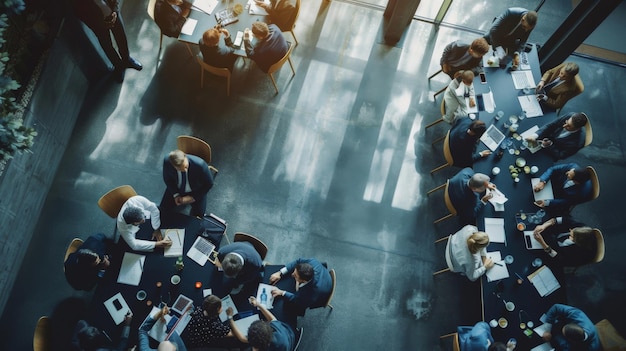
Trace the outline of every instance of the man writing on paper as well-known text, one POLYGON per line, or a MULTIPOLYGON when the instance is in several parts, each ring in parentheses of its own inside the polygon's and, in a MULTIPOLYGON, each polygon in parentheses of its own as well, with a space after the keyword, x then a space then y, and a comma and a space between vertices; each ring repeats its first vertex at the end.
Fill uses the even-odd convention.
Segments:
POLYGON ((163 248, 171 246, 172 242, 168 239, 163 240, 160 230, 160 214, 159 210, 155 204, 142 196, 137 195, 128 199, 122 207, 117 217, 117 228, 120 235, 133 251, 152 251, 156 248, 163 248), (135 235, 139 230, 139 226, 144 223, 146 219, 150 219, 152 227, 154 230, 152 237, 156 241, 136 239, 135 235))
POLYGON ((444 94, 444 101, 445 113, 442 117, 445 121, 451 124, 459 117, 468 115, 468 108, 476 106, 474 86, 473 87, 474 74, 471 70, 461 71, 457 78, 451 81, 444 94))
POLYGON ((549 168, 540 176, 540 180, 534 187, 535 192, 541 191, 547 182, 551 181, 554 194, 554 199, 548 200, 538 200, 536 203, 537 206, 544 208, 552 213, 569 213, 572 207, 576 205, 590 200, 592 196, 592 190, 591 173, 588 168, 583 168, 575 163, 568 163, 564 164, 558 164, 549 168))
POLYGON ((534 135, 526 138, 527 141, 541 143, 541 145, 552 157, 555 161, 566 158, 573 155, 579 150, 584 147, 586 135, 585 129, 583 128, 586 124, 588 119, 585 113, 569 113, 539 128, 534 135))
POLYGON ((478 213, 494 195, 490 193, 480 197, 478 195, 489 189, 496 189, 495 184, 491 183, 489 176, 481 173, 475 173, 471 168, 467 167, 462 170, 449 180, 449 186, 448 191, 450 199, 459 216, 459 220, 462 225, 470 224, 475 225, 478 213))
POLYGON ((546 322, 552 324, 550 332, 545 332, 542 336, 544 340, 550 342, 552 346, 559 350, 570 350, 601 351, 601 346, 598 334, 594 325, 584 312, 577 308, 561 304, 554 304, 546 313, 546 322))

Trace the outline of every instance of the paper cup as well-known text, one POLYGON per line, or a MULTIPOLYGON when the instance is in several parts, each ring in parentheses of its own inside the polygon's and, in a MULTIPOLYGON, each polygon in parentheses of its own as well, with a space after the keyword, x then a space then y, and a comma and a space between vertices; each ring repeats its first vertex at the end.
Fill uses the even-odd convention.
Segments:
POLYGON ((179 284, 181 279, 179 275, 173 275, 170 280, 170 282, 174 285, 175 285, 179 284))
POLYGON ((136 295, 137 300, 142 301, 146 299, 147 295, 146 291, 142 290, 139 290, 136 295))

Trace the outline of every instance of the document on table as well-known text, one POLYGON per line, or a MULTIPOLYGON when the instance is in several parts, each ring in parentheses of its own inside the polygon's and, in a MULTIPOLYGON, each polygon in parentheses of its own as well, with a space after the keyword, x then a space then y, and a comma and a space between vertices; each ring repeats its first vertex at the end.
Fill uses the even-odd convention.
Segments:
POLYGON ((526 111, 526 116, 530 118, 534 117, 543 116, 543 112, 539 103, 534 95, 521 95, 523 96, 518 96, 518 100, 520 104, 522 111, 526 111))
POLYGON ((487 252, 487 257, 491 259, 495 263, 493 267, 486 271, 486 275, 489 283, 490 282, 510 277, 506 263, 502 260, 500 251, 495 251, 493 252, 487 252))
MULTIPOLYGON (((148 335, 158 342, 161 342, 165 340, 167 336, 167 326, 173 317, 168 314, 163 316, 163 317, 156 320, 152 328, 149 330, 148 335)), ((152 317, 154 320, 156 315, 161 309, 153 305, 152 309, 141 325, 147 322, 148 317, 152 317)))
POLYGON ((139 282, 140 282, 146 257, 145 256, 129 252, 125 252, 118 277, 117 282, 123 284, 138 286, 139 282))
POLYGON ((555 350, 548 341, 544 343, 539 345, 531 349, 531 351, 555 351, 555 350))
POLYGON ((466 97, 465 100, 466 105, 468 114, 469 113, 477 113, 479 112, 478 105, 476 98, 476 96, 471 96, 471 99, 472 97, 474 101, 474 105, 472 108, 470 105, 470 97, 466 97))
POLYGON ((105 301, 104 300, 104 305, 114 321, 118 325, 123 322, 127 312, 132 312, 129 307, 125 300, 121 294, 122 293, 118 293, 113 296, 105 301))
POLYGON ((193 6, 205 13, 210 15, 215 8, 217 6, 218 2, 217 0, 196 0, 193 2, 193 6))
POLYGON ((546 332, 550 332, 551 330, 552 324, 548 323, 545 323, 533 329, 534 332, 536 333, 541 337, 546 332))
POLYGON ((493 97, 493 93, 490 91, 486 93, 482 93, 484 108, 486 112, 491 113, 496 110, 495 109, 496 105, 493 97))
POLYGON ((233 315, 239 314, 238 313, 238 311, 230 295, 228 295, 223 298, 222 299, 222 311, 219 316, 221 321, 224 322, 229 319, 226 313, 226 311, 230 306, 233 310, 233 315))
POLYGON ((237 320, 234 321, 238 328, 243 334, 247 336, 247 333, 250 326, 254 321, 259 320, 259 315, 257 314, 253 314, 253 315, 237 320))
POLYGON ((271 293, 271 291, 277 289, 275 286, 262 283, 260 283, 257 290, 256 298, 259 303, 261 302, 261 295, 264 289, 267 296, 266 308, 268 309, 272 309, 273 308, 273 304, 274 298, 271 293))
POLYGON ((495 211, 501 212, 504 211, 504 203, 508 201, 508 198, 498 189, 487 189, 486 195, 490 194, 494 195, 488 200, 494 207, 495 211))
POLYGON ((528 276, 529 281, 532 283, 542 298, 550 294, 560 288, 560 285, 550 268, 544 265, 536 271, 528 276))
POLYGON ((197 24, 197 20, 192 18, 188 18, 185 22, 181 30, 181 33, 187 35, 192 35, 194 31, 197 24))
POLYGON ((528 87, 536 87, 536 82, 535 84, 534 78, 530 70, 519 70, 517 71, 512 71, 511 74, 515 89, 519 90, 528 87))
POLYGON ((491 242, 506 243, 506 237, 504 227, 504 218, 485 218, 485 231, 488 235, 491 242))
POLYGON ((549 200, 554 199, 553 190, 552 185, 550 180, 545 184, 543 189, 541 191, 535 192, 534 189, 535 185, 539 183, 540 182, 540 178, 531 178, 531 186, 533 190, 534 201, 543 200, 549 200))
POLYGON ((185 228, 181 229, 161 229, 161 233, 164 239, 168 238, 172 241, 172 245, 169 247, 164 249, 164 257, 179 257, 183 255, 183 249, 185 234, 185 228))
MULTIPOLYGON (((249 14, 252 15, 259 15, 266 16, 268 15, 267 11, 263 8, 257 5, 255 1, 254 0, 250 0, 248 1, 249 7, 249 14)), ((268 1, 264 1, 264 3, 271 6, 270 2, 268 1)))
MULTIPOLYGON (((520 135, 524 140, 531 137, 535 137, 536 133, 539 128, 536 124, 535 126, 520 134, 520 135)), ((541 145, 539 142, 535 142, 533 147, 530 143, 527 145, 527 149, 533 153, 533 154, 539 150, 542 149, 541 145)))

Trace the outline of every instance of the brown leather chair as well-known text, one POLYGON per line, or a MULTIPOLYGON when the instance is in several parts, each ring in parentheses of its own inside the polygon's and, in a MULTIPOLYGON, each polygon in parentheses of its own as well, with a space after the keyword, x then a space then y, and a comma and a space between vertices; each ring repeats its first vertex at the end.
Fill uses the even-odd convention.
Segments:
POLYGON ((124 204, 129 198, 137 195, 134 189, 129 185, 124 185, 119 187, 118 187, 111 190, 102 196, 98 201, 98 205, 106 214, 115 219, 118 215, 121 209, 124 204))
POLYGON ((251 243, 259 254, 262 260, 264 260, 268 251, 267 245, 257 238, 249 234, 237 232, 234 237, 234 242, 247 242, 251 243))

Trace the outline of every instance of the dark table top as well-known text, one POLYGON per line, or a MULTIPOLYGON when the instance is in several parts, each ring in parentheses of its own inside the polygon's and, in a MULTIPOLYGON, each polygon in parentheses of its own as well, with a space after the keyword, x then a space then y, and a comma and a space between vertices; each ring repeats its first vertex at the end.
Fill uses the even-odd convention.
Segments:
MULTIPOLYGON (((533 193, 530 179, 538 176, 553 163, 552 159, 541 150, 533 154, 528 150, 521 150, 522 139, 513 139, 511 134, 502 126, 511 114, 520 115, 521 109, 517 97, 523 93, 515 89, 508 68, 503 69, 495 68, 485 68, 488 84, 493 93, 497 111, 502 110, 505 114, 499 122, 494 119, 495 113, 480 112, 479 117, 488 124, 495 123, 513 144, 504 152, 501 158, 496 156, 498 151, 474 164, 474 171, 489 175, 497 186, 508 198, 504 212, 496 212, 491 204, 487 204, 477 219, 478 229, 485 230, 484 218, 504 218, 504 227, 506 235, 506 244, 498 243, 490 243, 487 252, 500 251, 503 259, 507 254, 513 256, 514 262, 508 265, 509 277, 498 282, 488 282, 486 276, 482 276, 482 289, 483 319, 488 322, 493 319, 506 318, 508 322, 508 328, 492 327, 492 334, 495 340, 505 342, 511 337, 517 339, 518 348, 528 349, 542 343, 541 339, 535 332, 528 338, 520 327, 520 322, 532 321, 535 327, 541 324, 539 318, 552 304, 565 301, 565 291, 562 273, 555 267, 550 267, 561 284, 561 288, 549 295, 542 298, 526 277, 537 269, 531 265, 534 258, 541 258, 546 265, 551 265, 542 250, 526 250, 523 232, 517 229, 516 214, 522 212, 532 214, 540 209, 533 204, 533 193), (520 157, 524 158, 528 166, 537 166, 540 170, 535 174, 519 173, 519 182, 515 183, 508 168, 520 157), (514 311, 510 312, 505 309, 504 301, 512 301, 515 305, 514 311), (491 169, 495 166, 500 167, 500 174, 494 176, 491 169), (522 284, 518 284, 516 273, 523 278, 522 284), (510 154, 508 149, 518 150, 519 154, 510 154)), ((518 122, 520 134, 535 125, 540 127, 556 118, 556 112, 544 108, 544 116, 524 119, 518 122)), ((541 78, 536 50, 534 48, 528 55, 536 83, 541 78)), ((533 230, 536 225, 527 222, 526 231, 533 230)), ((542 222, 548 219, 546 215, 542 222)), ((481 143, 483 149, 487 148, 481 143)))

